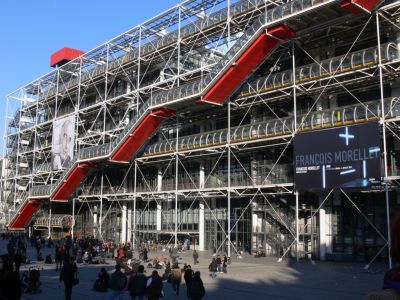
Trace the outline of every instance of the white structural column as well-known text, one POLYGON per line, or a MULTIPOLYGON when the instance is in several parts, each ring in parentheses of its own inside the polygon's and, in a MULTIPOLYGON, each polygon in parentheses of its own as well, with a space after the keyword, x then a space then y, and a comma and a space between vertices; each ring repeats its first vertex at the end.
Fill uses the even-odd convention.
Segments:
MULTIPOLYGON (((162 207, 161 202, 159 203, 157 203, 156 220, 156 229, 157 231, 161 231, 162 221, 162 207)), ((162 191, 162 182, 163 176, 162 169, 160 168, 158 169, 157 178, 157 190, 158 192, 162 191)))
POLYGON ((163 169, 159 168, 157 174, 157 191, 160 192, 162 191, 162 183, 163 175, 162 170, 163 169))
POLYGON ((387 238, 388 243, 387 247, 388 251, 389 268, 392 268, 391 245, 391 239, 390 216, 390 203, 388 187, 388 167, 387 154, 386 131, 385 111, 384 98, 384 90, 382 64, 381 44, 380 35, 379 12, 376 12, 376 25, 378 48, 379 74, 380 83, 381 105, 381 115, 380 122, 382 125, 383 147, 384 172, 385 194, 386 204, 387 238))
POLYGON ((96 204, 93 209, 93 236, 95 237, 97 236, 98 226, 98 208, 96 204))
POLYGON ((202 189, 204 188, 205 184, 205 168, 204 161, 201 161, 200 164, 199 182, 199 188, 202 189))
MULTIPOLYGON (((320 242, 320 260, 325 260, 327 249, 327 242, 326 237, 327 233, 326 222, 326 216, 325 203, 324 205, 320 207, 319 214, 319 223, 320 231, 319 229, 320 238, 319 236, 320 242)), ((324 202, 324 197, 320 197, 319 202, 320 200, 320 206, 323 200, 324 202)), ((312 227, 311 230, 313 230, 312 227)))
POLYGON ((48 229, 48 236, 50 239, 51 235, 51 220, 52 212, 51 205, 50 203, 49 215, 49 219, 48 222, 49 222, 48 226, 49 224, 48 229))
POLYGON ((136 195, 137 189, 137 162, 135 159, 134 170, 134 192, 133 211, 133 236, 132 245, 134 249, 136 245, 136 207, 137 193, 136 195))
POLYGON ((121 236, 120 240, 123 244, 124 243, 126 242, 127 224, 127 206, 125 202, 122 206, 122 210, 121 225, 121 236))
POLYGON ((200 251, 204 251, 205 249, 205 219, 204 208, 205 206, 203 202, 202 201, 204 200, 199 200, 202 202, 199 202, 199 249, 200 251))
POLYGON ((162 208, 161 204, 157 203, 156 220, 156 229, 157 231, 161 231, 162 221, 162 208))
POLYGON ((71 229, 71 236, 73 240, 74 237, 74 232, 75 222, 76 224, 75 219, 75 198, 73 198, 72 201, 72 211, 73 221, 71 229))
POLYGON ((128 204, 127 217, 127 237, 126 241, 129 242, 133 241, 132 240, 132 204, 130 203, 128 204))

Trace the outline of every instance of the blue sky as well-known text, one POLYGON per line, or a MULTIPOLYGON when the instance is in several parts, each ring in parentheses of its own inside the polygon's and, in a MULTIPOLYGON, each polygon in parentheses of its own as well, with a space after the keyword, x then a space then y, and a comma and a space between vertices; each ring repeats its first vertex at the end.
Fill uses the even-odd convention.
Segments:
POLYGON ((62 47, 67 46, 87 51, 103 43, 111 38, 176 5, 183 1, 177 0, 117 0, 113 1, 95 0, 8 0, 0 2, 0 128, 1 137, 0 144, 1 154, 3 150, 4 116, 6 105, 5 95, 43 75, 51 70, 49 66, 50 55, 62 47))

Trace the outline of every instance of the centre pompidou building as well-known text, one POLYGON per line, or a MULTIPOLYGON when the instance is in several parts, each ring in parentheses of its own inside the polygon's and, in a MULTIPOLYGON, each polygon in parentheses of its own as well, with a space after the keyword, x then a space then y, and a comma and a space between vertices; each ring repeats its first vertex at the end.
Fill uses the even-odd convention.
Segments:
POLYGON ((235 254, 240 251, 270 256, 341 260, 348 259, 370 261, 388 259, 388 221, 400 202, 399 180, 400 138, 400 82, 398 78, 400 62, 400 2, 368 0, 304 0, 282 1, 247 0, 188 0, 87 52, 65 48, 54 54, 50 62, 54 70, 7 95, 5 145, 2 183, 9 230, 39 231, 52 234, 92 235, 107 241, 138 243, 142 240, 156 239, 167 244, 183 243, 192 248, 235 254))

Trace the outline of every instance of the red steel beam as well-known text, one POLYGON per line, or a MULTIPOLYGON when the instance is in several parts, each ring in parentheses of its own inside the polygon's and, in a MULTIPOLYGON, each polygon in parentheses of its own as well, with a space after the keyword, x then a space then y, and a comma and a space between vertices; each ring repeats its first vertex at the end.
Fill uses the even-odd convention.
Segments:
POLYGON ((51 201, 68 201, 70 196, 76 189, 85 178, 90 171, 98 165, 90 162, 79 163, 79 164, 75 165, 65 180, 59 186, 53 193, 53 196, 51 197, 51 201))
POLYGON ((378 0, 345 0, 340 3, 341 7, 347 10, 351 13, 355 15, 365 12, 371 12, 374 7, 381 1, 378 0))
POLYGON ((294 30, 284 25, 278 25, 268 30, 260 35, 245 51, 238 59, 233 66, 232 65, 203 97, 196 102, 203 103, 222 104, 245 79, 257 66, 265 60, 265 59, 274 49, 280 42, 295 37, 296 34, 294 30))
POLYGON ((30 221, 39 208, 41 204, 44 200, 40 199, 28 199, 23 205, 23 206, 20 210, 20 211, 15 217, 10 224, 8 228, 10 230, 23 230, 30 221))
POLYGON ((171 117, 175 115, 175 111, 170 109, 165 108, 161 108, 153 111, 144 117, 144 118, 141 122, 133 131, 115 153, 111 158, 111 161, 115 161, 126 162, 130 160, 143 145, 146 141, 157 129, 165 119, 171 117))

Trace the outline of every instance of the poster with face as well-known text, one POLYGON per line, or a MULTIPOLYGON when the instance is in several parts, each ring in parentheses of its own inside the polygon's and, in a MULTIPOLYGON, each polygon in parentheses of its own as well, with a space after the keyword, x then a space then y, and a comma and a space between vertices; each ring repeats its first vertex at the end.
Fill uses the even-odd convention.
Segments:
POLYGON ((75 116, 69 116, 64 118, 56 120, 53 123, 52 149, 52 170, 58 170, 70 167, 72 164, 74 149, 74 132, 75 116))

